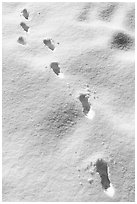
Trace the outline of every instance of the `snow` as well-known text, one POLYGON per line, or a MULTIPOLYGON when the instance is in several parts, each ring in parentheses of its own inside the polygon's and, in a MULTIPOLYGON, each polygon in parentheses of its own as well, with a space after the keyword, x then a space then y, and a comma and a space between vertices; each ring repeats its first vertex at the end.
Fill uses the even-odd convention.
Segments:
POLYGON ((127 202, 133 202, 135 198, 135 180, 134 163, 135 156, 134 137, 135 139, 134 126, 134 92, 135 69, 134 44, 135 39, 134 22, 134 3, 107 3, 83 2, 79 3, 73 2, 54 2, 50 3, 30 2, 3 2, 2 17, 2 50, 3 54, 2 77, 2 89, 3 145, 2 149, 3 161, 3 168, 2 177, 3 181, 2 198, 4 202, 127 202), (111 187, 104 192, 100 177, 95 170, 93 163, 99 158, 103 158, 109 166, 111 187), (85 99, 85 111, 79 99, 79 93, 87 95, 88 103, 85 99), (92 172, 93 182, 87 182, 90 177, 92 172), (118 38, 120 32, 123 39, 118 38), (50 65, 55 62, 57 66, 50 65))
POLYGON ((110 184, 110 187, 106 190, 104 190, 104 192, 107 196, 112 197, 114 196, 115 192, 115 190, 112 184, 110 184))
POLYGON ((64 74, 63 73, 59 73, 58 77, 62 79, 64 78, 64 74))
POLYGON ((86 116, 88 119, 92 120, 93 119, 95 115, 95 110, 94 112, 91 106, 90 109, 90 110, 86 116))

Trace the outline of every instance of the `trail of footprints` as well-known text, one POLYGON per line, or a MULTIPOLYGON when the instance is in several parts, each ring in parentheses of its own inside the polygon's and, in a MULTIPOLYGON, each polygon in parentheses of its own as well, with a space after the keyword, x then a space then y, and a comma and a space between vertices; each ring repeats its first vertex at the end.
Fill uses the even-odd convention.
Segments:
MULTIPOLYGON (((50 50, 54 51, 55 47, 54 43, 52 39, 46 38, 48 39, 44 39, 43 41, 44 45, 50 49, 50 50)), ((21 15, 26 19, 24 20, 29 20, 29 11, 28 13, 27 9, 23 9, 21 12, 21 15)), ((21 22, 20 25, 25 32, 28 33, 30 28, 25 22, 21 22)), ((27 43, 25 39, 23 38, 25 37, 20 36, 17 41, 19 44, 26 45, 27 43)), ((39 12, 38 14, 40 14, 39 12)))
MULTIPOLYGON (((94 119, 93 118, 95 114, 93 110, 92 109, 90 102, 89 103, 88 99, 90 95, 88 94, 80 94, 79 97, 79 101, 81 102, 82 106, 82 110, 85 116, 90 119, 94 119)), ((61 71, 61 70, 60 66, 58 62, 52 62, 50 65, 50 67, 57 76, 62 79, 64 78, 64 74, 61 71)), ((52 39, 44 39, 43 41, 44 45, 50 49, 50 50, 54 51, 55 47, 54 43, 52 39)), ((27 9, 22 9, 24 10, 21 13, 24 17, 27 21, 29 18, 29 11, 28 13, 27 9)), ((28 33, 29 28, 30 27, 25 24, 27 23, 21 22, 20 25, 26 33, 27 31, 28 33)), ((25 39, 21 36, 22 37, 19 37, 17 41, 19 44, 26 45, 27 43, 25 39)))
MULTIPOLYGON (((28 13, 27 9, 23 9, 21 12, 22 16, 26 19, 24 20, 29 20, 29 11, 28 13)), ((20 25, 25 32, 27 33, 29 31, 29 27, 28 24, 27 26, 25 22, 21 22, 20 25)), ((20 36, 17 41, 18 43, 22 45, 26 45, 27 43, 25 38, 21 36, 20 36)))
MULTIPOLYGON (((99 175, 101 180, 101 184, 104 191, 108 196, 113 197, 115 193, 115 191, 110 181, 109 174, 109 169, 106 161, 102 159, 98 159, 95 163, 94 166, 96 169, 96 171, 99 175)), ((131 36, 123 32, 118 32, 117 30, 112 36, 111 43, 110 41, 111 47, 112 49, 116 49, 128 51, 127 50, 133 47, 134 41, 131 36)), ((79 100, 81 104, 83 113, 87 118, 92 120, 94 118, 95 114, 95 113, 92 108, 91 103, 89 100, 90 98, 90 92, 89 90, 85 93, 80 93, 78 97, 79 100)), ((104 20, 109 20, 116 8, 116 5, 111 4, 100 13, 100 17, 104 20)), ((60 64, 57 62, 51 62, 50 67, 58 78, 64 78, 64 74, 61 71, 60 64)), ((83 21, 87 20, 87 16, 89 12, 91 6, 92 5, 88 3, 84 8, 84 9, 81 13, 78 19, 79 21, 83 21)), ((43 43, 49 50, 54 51, 55 49, 55 45, 52 39, 47 38, 43 40, 43 43)), ((21 21, 20 25, 25 32, 28 33, 29 29, 29 27, 26 23, 22 22, 21 21)), ((29 20, 29 13, 27 9, 23 9, 22 14, 24 16, 25 20, 29 20)), ((17 41, 19 44, 26 45, 26 41, 22 36, 20 37, 19 37, 17 41)), ((92 177, 88 179, 88 181, 91 185, 93 183, 93 179, 92 177)), ((96 97, 96 91, 94 91, 94 100, 96 97)), ((91 174, 93 177, 94 172, 95 171, 91 170, 91 174)), ((81 181, 79 185, 82 185, 81 181)))

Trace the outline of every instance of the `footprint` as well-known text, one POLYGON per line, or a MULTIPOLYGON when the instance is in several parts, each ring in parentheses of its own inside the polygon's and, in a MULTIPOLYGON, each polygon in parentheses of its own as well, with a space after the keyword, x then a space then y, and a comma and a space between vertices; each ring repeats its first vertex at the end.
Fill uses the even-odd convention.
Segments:
POLYGON ((60 71, 59 63, 57 62, 52 62, 50 65, 50 66, 53 70, 56 75, 59 75, 60 71))
POLYGON ((27 10, 28 9, 23 9, 23 11, 21 13, 23 14, 24 18, 28 20, 29 16, 29 14, 27 10))
POLYGON ((29 25, 28 27, 24 22, 21 22, 20 25, 27 33, 29 29, 29 25))
POLYGON ((106 189, 110 187, 110 181, 108 177, 108 170, 107 163, 102 159, 98 159, 96 163, 96 170, 99 174, 101 178, 101 183, 103 188, 106 189))
POLYGON ((56 75, 60 78, 64 78, 64 74, 60 72, 60 70, 59 63, 57 62, 52 62, 50 65, 50 66, 53 70, 56 75))
POLYGON ((108 169, 107 162, 102 159, 99 159, 97 160, 95 166, 96 164, 96 170, 99 174, 101 179, 101 183, 105 193, 109 196, 112 197, 114 196, 115 192, 114 188, 109 179, 108 173, 109 175, 108 169))
POLYGON ((133 47, 134 41, 131 37, 131 36, 127 34, 122 32, 117 32, 119 33, 115 33, 112 38, 111 44, 111 48, 116 48, 122 50, 127 50, 133 47))
POLYGON ((23 37, 19 37, 17 41, 19 44, 26 45, 26 42, 23 37))
POLYGON ((55 48, 55 47, 51 39, 44 39, 43 42, 47 47, 53 51, 55 48))
POLYGON ((95 113, 92 108, 91 105, 88 100, 89 96, 89 94, 80 94, 79 99, 82 104, 83 110, 83 112, 88 119, 93 119, 93 118, 95 115, 95 113))
POLYGON ((90 105, 88 101, 89 96, 86 94, 80 94, 79 99, 82 104, 83 110, 83 112, 86 116, 90 110, 90 105))

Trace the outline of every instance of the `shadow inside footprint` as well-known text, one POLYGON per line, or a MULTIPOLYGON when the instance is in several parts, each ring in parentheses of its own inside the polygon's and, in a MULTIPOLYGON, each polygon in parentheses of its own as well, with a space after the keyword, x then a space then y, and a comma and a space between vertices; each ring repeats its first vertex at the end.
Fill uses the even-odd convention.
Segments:
POLYGON ((24 22, 21 22, 20 25, 27 33, 29 29, 29 25, 28 27, 24 22))
POLYGON ((102 187, 106 190, 107 189, 110 187, 110 181, 108 175, 108 170, 107 163, 102 159, 98 159, 96 163, 96 171, 99 173, 101 180, 102 187))
POLYGON ((26 43, 26 42, 23 37, 19 37, 17 41, 19 44, 25 45, 26 43))
POLYGON ((28 9, 23 9, 23 11, 21 13, 23 14, 24 18, 28 20, 29 16, 29 14, 27 10, 28 9))
POLYGON ((60 74, 60 70, 59 63, 57 62, 52 62, 50 65, 50 66, 53 70, 56 75, 59 75, 60 74))
POLYGON ((83 111, 83 112, 86 116, 90 110, 90 103, 88 102, 88 98, 87 94, 81 94, 79 97, 80 102, 82 103, 83 111))
POLYGON ((43 42, 47 47, 53 51, 55 48, 54 44, 53 44, 51 39, 44 39, 43 42))

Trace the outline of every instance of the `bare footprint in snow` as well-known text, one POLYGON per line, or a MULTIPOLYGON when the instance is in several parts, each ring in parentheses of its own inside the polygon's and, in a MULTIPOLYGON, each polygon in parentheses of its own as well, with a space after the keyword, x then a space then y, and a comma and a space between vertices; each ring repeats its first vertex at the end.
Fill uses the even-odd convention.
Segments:
POLYGON ((62 74, 60 70, 59 63, 57 62, 52 62, 50 65, 50 66, 55 74, 60 78, 64 78, 64 74, 63 73, 62 74))
POLYGON ((23 37, 19 37, 17 41, 19 44, 26 45, 26 42, 23 37))
POLYGON ((24 30, 24 31, 28 32, 29 28, 29 26, 28 26, 23 22, 21 22, 20 25, 24 30))
POLYGON ((115 192, 114 193, 114 189, 111 183, 109 178, 109 174, 107 162, 102 159, 98 159, 96 162, 96 170, 99 174, 101 179, 102 189, 103 187, 104 191, 108 196, 113 197, 115 192))
POLYGON ((43 42, 47 47, 53 51, 55 48, 55 47, 51 39, 44 39, 43 42))
POLYGON ((24 18, 28 20, 29 16, 29 14, 27 10, 28 9, 23 9, 23 11, 21 12, 24 17, 24 18))
POLYGON ((80 102, 82 103, 83 108, 83 112, 86 116, 87 115, 90 109, 90 105, 88 101, 88 95, 86 94, 81 94, 79 97, 80 102))
POLYGON ((83 110, 83 112, 87 118, 92 119, 93 119, 93 118, 95 115, 95 113, 92 109, 91 105, 88 100, 89 96, 88 94, 80 94, 79 99, 82 104, 83 110))

